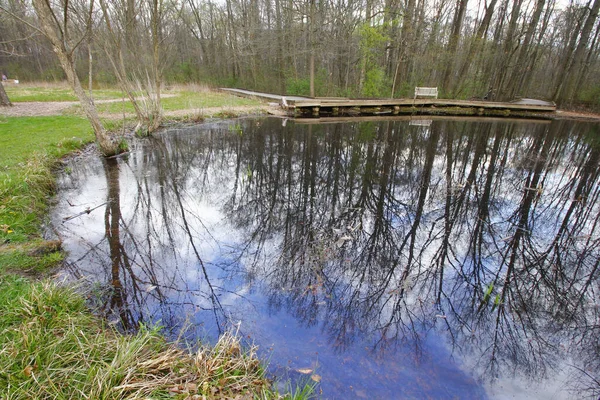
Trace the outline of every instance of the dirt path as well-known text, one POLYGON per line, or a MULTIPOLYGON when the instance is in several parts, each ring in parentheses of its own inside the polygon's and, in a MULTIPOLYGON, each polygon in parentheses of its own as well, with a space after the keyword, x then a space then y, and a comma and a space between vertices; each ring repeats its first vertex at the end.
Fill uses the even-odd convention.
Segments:
POLYGON ((13 103, 13 107, 0 107, 0 115, 16 117, 25 116, 42 116, 59 115, 68 108, 80 103, 76 101, 70 101, 68 102, 25 102, 13 103))
MULTIPOLYGON (((65 101, 61 102, 14 102, 12 107, 0 107, 0 115, 17 117, 22 116, 42 116, 61 115, 66 110, 71 107, 79 105, 79 101, 65 101)), ((95 100, 96 105, 97 104, 111 103, 124 101, 122 99, 108 99, 104 100, 95 100)), ((174 94, 164 94, 161 98, 173 97, 176 95, 174 94)))

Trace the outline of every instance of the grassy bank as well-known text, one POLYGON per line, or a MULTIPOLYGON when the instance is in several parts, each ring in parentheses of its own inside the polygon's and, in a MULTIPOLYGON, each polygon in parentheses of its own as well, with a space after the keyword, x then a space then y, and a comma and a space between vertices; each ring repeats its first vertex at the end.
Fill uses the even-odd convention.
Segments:
MULTIPOLYGON (((60 398, 126 399, 149 398, 191 399, 212 398, 281 398, 264 375, 264 369, 253 348, 244 349, 235 335, 225 334, 215 346, 203 347, 192 353, 173 343, 167 343, 158 330, 143 328, 133 336, 120 334, 97 317, 87 308, 84 294, 72 288, 61 287, 44 277, 63 260, 59 242, 42 240, 40 227, 47 210, 49 197, 55 189, 53 170, 61 157, 82 147, 94 139, 87 120, 76 116, 28 117, 0 117, 0 399, 60 398)), ((305 398, 310 396, 311 387, 307 387, 295 394, 289 394, 283 398, 305 398)))
POLYGON ((224 334, 213 348, 204 347, 194 354, 166 342, 157 330, 142 328, 133 337, 119 334, 90 313, 82 297, 72 289, 58 286, 48 281, 33 283, 21 277, 1 276, 0 281, 0 345, 0 399, 82 398, 99 399, 156 399, 169 398, 182 399, 203 398, 234 398, 240 394, 263 398, 278 398, 272 391, 254 349, 243 350, 237 337, 232 334, 224 334))
POLYGON ((41 272, 53 267, 62 260, 60 246, 53 242, 44 241, 39 233, 42 220, 47 210, 47 199, 54 189, 55 182, 52 169, 58 159, 82 147, 94 139, 88 121, 78 117, 0 117, 0 264, 0 272, 24 273, 41 272))

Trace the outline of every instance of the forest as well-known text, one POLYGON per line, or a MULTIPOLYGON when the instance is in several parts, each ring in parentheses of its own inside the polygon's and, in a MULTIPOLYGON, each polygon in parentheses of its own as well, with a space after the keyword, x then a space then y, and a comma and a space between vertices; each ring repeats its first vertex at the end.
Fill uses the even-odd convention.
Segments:
POLYGON ((25 81, 71 79, 65 65, 70 64, 79 79, 91 88, 107 85, 129 86, 130 90, 148 86, 160 94, 160 86, 196 82, 215 87, 230 86, 286 94, 361 97, 411 97, 415 86, 438 86, 442 98, 505 100, 524 97, 552 100, 562 107, 597 109, 600 105, 600 26, 598 19, 600 0, 247 0, 0 0, 0 70, 10 78, 25 81))

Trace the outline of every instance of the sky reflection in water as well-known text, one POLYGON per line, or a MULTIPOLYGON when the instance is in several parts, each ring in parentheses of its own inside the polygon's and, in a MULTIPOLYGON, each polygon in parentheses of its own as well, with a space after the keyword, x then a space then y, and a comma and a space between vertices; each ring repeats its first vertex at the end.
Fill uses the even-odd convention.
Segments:
POLYGON ((270 359, 272 372, 284 379, 308 379, 298 369, 315 369, 325 398, 520 398, 564 398, 595 394, 600 366, 598 207, 598 127, 593 124, 437 121, 427 125, 411 125, 405 120, 308 125, 267 118, 230 121, 172 130, 151 139, 135 142, 130 156, 105 161, 94 157, 72 160, 71 173, 61 177, 58 203, 53 212, 53 224, 69 254, 68 276, 89 281, 98 295, 97 306, 128 330, 143 322, 160 322, 174 338, 184 325, 186 339, 214 340, 221 331, 235 326, 270 359), (64 218, 102 204, 102 208, 63 222, 64 218))

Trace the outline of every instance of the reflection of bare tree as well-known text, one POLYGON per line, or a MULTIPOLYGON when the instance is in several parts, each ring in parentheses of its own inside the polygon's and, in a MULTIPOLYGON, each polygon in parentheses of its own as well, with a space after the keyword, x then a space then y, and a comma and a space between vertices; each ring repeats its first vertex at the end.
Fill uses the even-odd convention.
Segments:
POLYGON ((137 310, 125 317, 133 322, 143 314, 176 325, 184 314, 210 313, 217 330, 223 325, 232 305, 223 301, 225 295, 243 298, 237 289, 254 284, 266 293, 271 309, 285 309, 307 326, 318 325, 340 352, 360 338, 382 350, 408 340, 416 346, 429 329, 445 333, 458 353, 476 356, 481 372, 491 377, 511 372, 542 376, 560 355, 578 356, 583 371, 597 371, 599 326, 597 297, 600 259, 598 226, 600 146, 584 134, 573 132, 565 136, 563 124, 528 124, 435 122, 429 127, 409 126, 400 121, 303 127, 292 124, 282 130, 277 121, 268 119, 207 128, 201 133, 187 132, 154 138, 126 162, 106 166, 109 203, 106 214, 108 248, 95 243, 89 252, 109 254, 114 291, 111 307, 137 310), (219 225, 227 225, 228 232, 219 231, 219 225))
MULTIPOLYGON (((206 312, 213 314, 215 321, 212 326, 220 333, 225 323, 224 313, 218 298, 223 289, 213 285, 197 247, 199 242, 194 236, 203 226, 201 218, 185 206, 180 192, 188 190, 181 185, 194 170, 196 159, 182 156, 174 163, 171 159, 170 150, 159 144, 139 158, 135 155, 126 163, 111 159, 104 161, 104 174, 106 178, 107 204, 104 219, 105 230, 101 238, 94 243, 87 240, 88 233, 73 224, 67 226, 83 245, 83 253, 77 263, 79 269, 74 271, 75 276, 93 276, 99 273, 107 277, 96 280, 111 282, 104 290, 103 302, 100 306, 109 314, 115 314, 125 329, 135 329, 139 323, 159 323, 169 328, 181 327, 187 317, 194 323, 194 314, 206 312), (189 281, 185 267, 190 264, 198 265, 200 273, 196 282, 189 281), (182 239, 187 238, 194 259, 190 258, 187 251, 182 251, 182 239), (126 181, 125 187, 128 196, 123 203, 122 181, 126 181), (150 169, 155 169, 157 174, 149 174, 150 169)), ((205 325, 207 321, 199 321, 200 325, 205 325)))
MULTIPOLYGON (((179 211, 178 220, 188 241, 200 269, 205 280, 204 282, 209 291, 209 298, 212 305, 212 309, 219 333, 222 333, 222 329, 224 325, 224 321, 222 317, 223 309, 214 286, 212 283, 197 246, 195 237, 190 224, 189 218, 194 218, 201 223, 201 218, 187 210, 182 199, 180 184, 177 179, 185 179, 185 176, 191 171, 188 169, 181 170, 180 161, 189 161, 182 153, 179 157, 172 157, 162 147, 163 153, 162 159, 164 163, 159 163, 160 167, 166 171, 170 171, 170 186, 175 201, 175 205, 179 211)), ((171 221, 165 221, 165 226, 170 225, 171 221)), ((163 146, 158 143, 159 148, 163 146)), ((186 167, 191 167, 189 163, 186 167)), ((208 170, 204 167, 204 171, 208 170)))
MULTIPOLYGON (((126 268, 131 270, 131 268, 127 254, 123 250, 120 235, 120 222, 121 218, 120 203, 120 194, 119 171, 118 165, 115 159, 107 159, 104 164, 107 181, 107 205, 105 213, 106 239, 108 240, 111 264, 111 283, 112 287, 109 306, 108 304, 109 309, 117 312, 125 329, 129 330, 136 325, 134 322, 135 318, 130 307, 127 304, 127 293, 124 289, 121 279, 121 274, 126 268)), ((136 289, 139 289, 136 284, 136 289)))
POLYGON ((555 341, 569 337, 576 343, 572 332, 591 332, 576 305, 594 303, 590 287, 598 282, 596 240, 597 205, 581 200, 597 194, 598 147, 576 136, 566 141, 559 124, 530 126, 527 135, 516 125, 482 124, 476 132, 460 133, 461 124, 434 125, 429 129, 409 133, 390 122, 377 126, 362 125, 353 137, 341 138, 337 126, 318 134, 327 138, 316 148, 313 131, 295 140, 299 153, 287 153, 289 137, 281 135, 272 153, 247 153, 248 163, 278 172, 248 184, 249 197, 238 196, 227 207, 232 218, 258 222, 239 225, 250 230, 248 248, 260 248, 276 231, 282 232, 281 254, 275 268, 268 271, 273 306, 286 307, 309 325, 321 320, 333 343, 343 349, 358 336, 379 334, 375 342, 384 347, 393 338, 416 337, 434 321, 441 321, 458 348, 479 348, 481 366, 492 376, 505 372, 502 366, 532 374, 543 374, 559 352, 555 341), (272 223, 272 214, 286 217, 280 225, 272 223), (322 182, 321 190, 314 190, 314 182, 322 182), (565 298, 579 299, 565 305, 565 298), (444 154, 444 163, 439 163, 440 153, 444 154), (412 166, 406 174, 403 165, 412 166), (554 231, 554 241, 547 234, 554 231))

